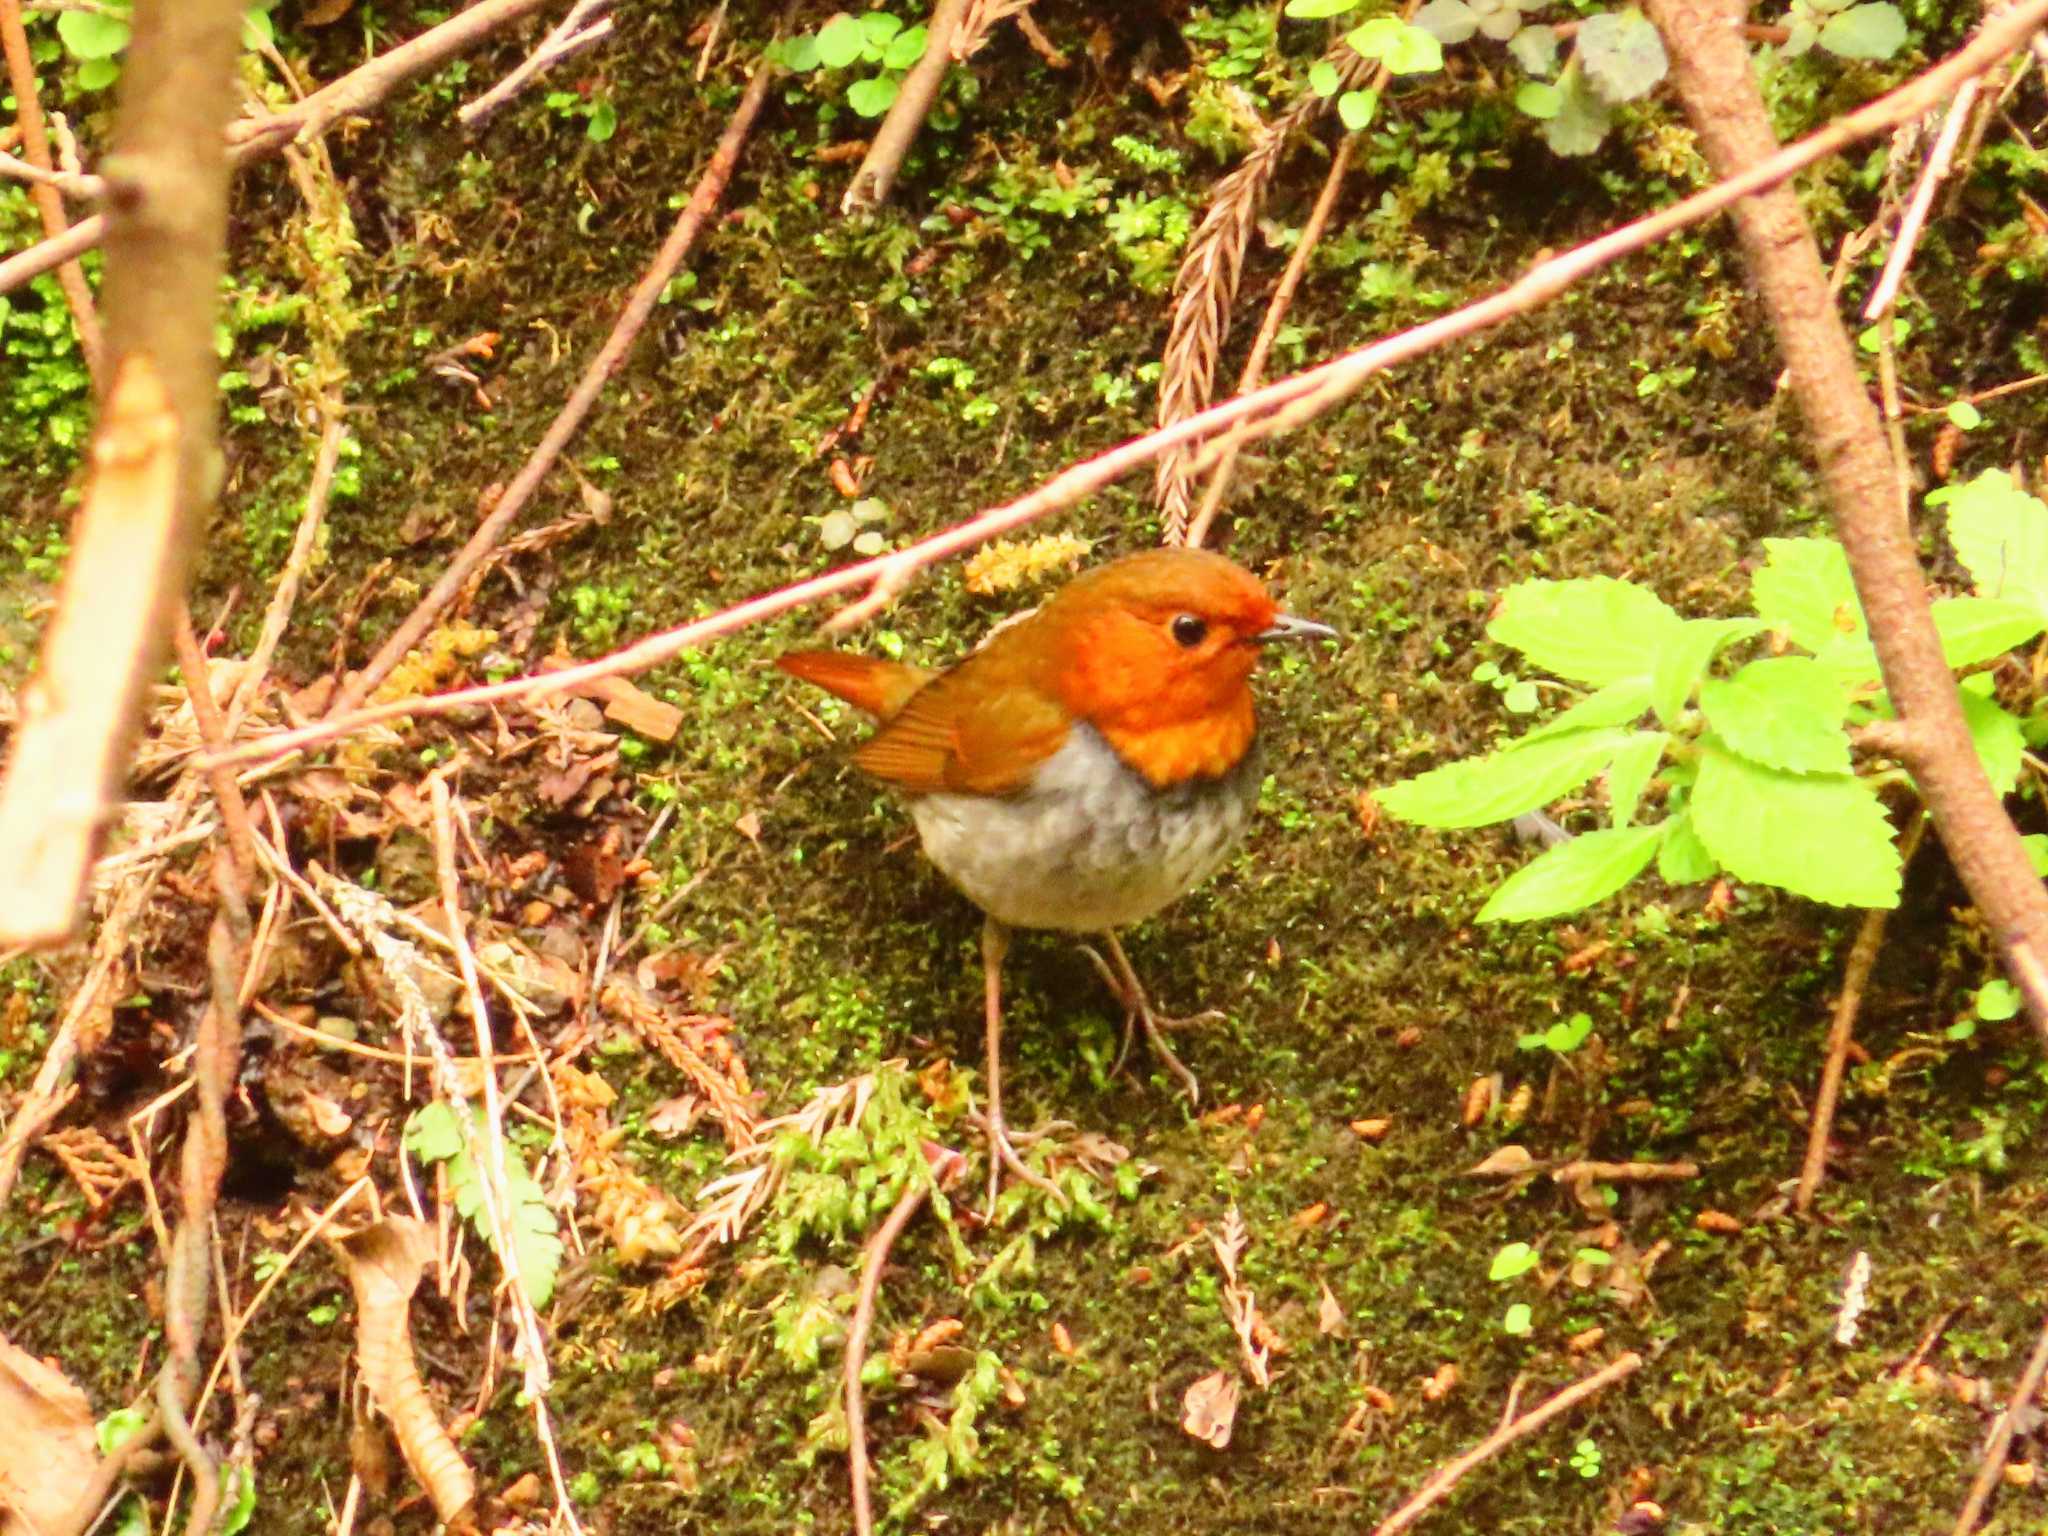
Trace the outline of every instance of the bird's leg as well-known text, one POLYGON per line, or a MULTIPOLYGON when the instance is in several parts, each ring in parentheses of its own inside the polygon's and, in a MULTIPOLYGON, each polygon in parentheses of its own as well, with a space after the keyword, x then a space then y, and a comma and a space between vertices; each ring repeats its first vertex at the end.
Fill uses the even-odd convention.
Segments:
POLYGON ((1226 1017, 1221 1010, 1208 1010, 1183 1018, 1168 1017, 1157 1012, 1114 931, 1104 930, 1103 938, 1112 963, 1106 963, 1094 949, 1083 946, 1107 985, 1121 999, 1126 1011, 1124 1035, 1115 1070, 1120 1070, 1128 1057, 1136 1029, 1141 1026, 1152 1051, 1182 1085, 1191 1105, 1199 1101, 1199 1082, 1168 1044, 1166 1035, 1169 1030, 1207 1022, 1219 1022, 1226 1017))
POLYGON ((1001 1068, 1001 968, 1008 944, 1008 931, 993 917, 986 917, 982 945, 985 976, 987 1105, 985 1121, 990 1153, 988 1216, 993 1219, 1002 1169, 1007 1168, 1012 1174, 1064 1201, 1064 1197, 1050 1178, 1029 1168, 1018 1155, 1008 1133, 1002 1107, 1001 1068))

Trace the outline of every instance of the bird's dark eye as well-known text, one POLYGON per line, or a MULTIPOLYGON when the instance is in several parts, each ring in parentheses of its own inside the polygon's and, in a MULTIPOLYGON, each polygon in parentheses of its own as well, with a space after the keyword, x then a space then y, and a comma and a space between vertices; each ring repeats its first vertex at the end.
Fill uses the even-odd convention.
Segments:
POLYGON ((1201 618, 1190 614, 1180 614, 1172 620, 1170 628, 1175 641, 1183 647, 1192 648, 1200 644, 1207 635, 1207 625, 1201 618))

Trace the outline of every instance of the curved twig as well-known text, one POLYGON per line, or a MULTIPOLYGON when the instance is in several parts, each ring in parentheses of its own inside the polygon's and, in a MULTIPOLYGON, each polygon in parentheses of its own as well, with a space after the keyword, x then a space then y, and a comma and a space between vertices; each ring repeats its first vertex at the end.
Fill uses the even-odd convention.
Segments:
POLYGON ((871 1536, 873 1528, 861 1378, 878 1295, 880 1276, 892 1247, 927 1196, 928 1188, 922 1181, 912 1181, 865 1245, 855 1310, 849 1326, 842 1375, 847 1432, 850 1486, 856 1536, 871 1536))

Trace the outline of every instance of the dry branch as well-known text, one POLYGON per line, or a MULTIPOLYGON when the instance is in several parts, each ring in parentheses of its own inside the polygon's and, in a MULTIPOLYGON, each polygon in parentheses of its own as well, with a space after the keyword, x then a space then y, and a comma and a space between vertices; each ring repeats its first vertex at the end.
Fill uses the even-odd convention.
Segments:
MULTIPOLYGON (((68 232, 69 224, 39 100, 37 76, 21 14, 20 0, 0 0, 0 49, 4 49, 9 84, 16 100, 17 121, 27 165, 39 174, 30 190, 46 235, 59 240, 68 232)), ((104 388, 102 337, 90 288, 80 264, 74 260, 59 265, 57 276, 77 328, 80 351, 96 388, 104 388)))
POLYGON ((500 108, 511 101, 532 79, 566 58, 602 40, 614 30, 611 17, 598 14, 610 6, 613 0, 579 0, 546 36, 538 48, 515 69, 484 94, 464 105, 457 114, 462 126, 472 131, 500 108))
POLYGON ((1972 1536, 1985 1507, 2004 1473, 2011 1442, 2023 1423, 2030 1422, 2036 1414, 2035 1399, 2048 1372, 2048 1324, 2044 1324, 2029 1360, 2016 1381, 2007 1402, 2001 1410, 1986 1441, 1975 1478, 1953 1528, 1952 1536, 1972 1536))
POLYGON ((1635 1372, 1643 1364, 1641 1355, 1628 1351, 1594 1373, 1565 1388, 1528 1413, 1504 1422, 1493 1434, 1437 1471, 1417 1494, 1374 1529, 1372 1536, 1396 1536, 1413 1524, 1475 1468, 1605 1388, 1635 1372))
POLYGON ((955 56, 954 47, 969 0, 939 0, 927 25, 927 41, 924 53, 903 79, 897 95, 877 130, 842 199, 841 212, 848 214, 874 209, 887 199, 909 150, 930 111, 955 56))
MULTIPOLYGON (((1960 877, 1996 937, 2043 1041, 2048 1041, 2048 999, 2033 982, 2048 951, 2048 896, 1971 742, 1955 682, 1932 619, 1916 542, 1882 423, 1861 379, 1852 342, 1830 297, 1823 261, 1794 191, 1780 185, 1734 206, 1734 220, 1806 421, 1889 695, 1897 708, 1901 759, 1908 766, 1960 877)), ((1652 0, 1648 8, 1672 56, 1674 81, 1711 167, 1724 179, 1752 171, 1773 159, 1779 150, 1741 33, 1743 10, 1739 0, 1652 0)), ((1977 42, 1996 34, 2016 8, 1984 24, 1977 42)))
POLYGON ((420 641, 528 503, 580 427, 657 306, 666 287, 719 203, 778 68, 765 58, 757 64, 754 75, 682 213, 562 409, 497 502, 411 614, 390 635, 372 660, 338 689, 329 716, 344 715, 362 701, 420 641))
POLYGON ((861 1376, 878 1296, 880 1278, 894 1244, 928 1195, 926 1184, 914 1181, 905 1189, 864 1248, 856 1304, 846 1339, 842 1376, 844 1411, 847 1425, 850 1492, 856 1536, 871 1536, 873 1526, 861 1376))
POLYGON ((1826 157, 1925 111, 1966 80, 1992 67, 2048 17, 2048 0, 2025 0, 1992 20, 1969 43, 1922 75, 1736 176, 1534 266, 1512 285, 1458 310, 1121 444, 1065 470, 1030 493, 896 552, 853 563, 753 598, 700 620, 653 634, 605 657, 578 666, 422 698, 396 700, 235 746, 228 755, 237 762, 272 758, 339 738, 384 721, 568 692, 606 677, 643 671, 710 640, 839 594, 901 588, 913 572, 1072 506, 1176 445, 1212 440, 1205 454, 1277 434, 1325 413, 1354 393, 1373 375, 1532 311, 1586 276, 1788 178, 1826 157))

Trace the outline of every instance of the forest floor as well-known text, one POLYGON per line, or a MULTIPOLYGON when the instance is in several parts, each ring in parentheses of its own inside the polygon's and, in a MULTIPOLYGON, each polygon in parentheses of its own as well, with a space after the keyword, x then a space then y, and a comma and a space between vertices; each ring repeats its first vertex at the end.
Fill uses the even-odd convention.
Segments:
MULTIPOLYGON (((1269 665, 1259 680, 1269 771, 1253 833, 1222 875, 1131 937, 1132 957, 1168 1007, 1226 1013, 1180 1043, 1205 1092, 1192 1111, 1161 1072, 1110 1073, 1120 1016, 1072 942, 1026 936, 1013 951, 1007 1089, 1013 1125, 1066 1121, 1068 1208, 1012 1195, 987 1225, 971 1177, 900 1240, 882 1290, 868 1416, 881 1507, 909 1528, 1214 1532, 1369 1527, 1500 1421, 1630 1350, 1642 1368, 1477 1470, 1424 1524, 1441 1532, 1605 1532, 1652 1500, 1678 1532, 1945 1530, 2040 1319, 2048 1075, 2019 1020, 1949 1037, 1990 962, 1938 848, 1916 860, 1864 1007, 1831 1170, 1812 1220, 1789 1214, 1833 995, 1857 918, 1759 891, 1634 889, 1571 925, 1475 928, 1478 900, 1529 854, 1501 832, 1428 833, 1375 818, 1371 792, 1509 729, 1481 631, 1497 591, 1530 575, 1627 575, 1693 616, 1739 611, 1761 538, 1822 526, 1800 429, 1720 228, 1626 262, 1482 343, 1408 366, 1247 465, 1220 544, 1343 641, 1269 665), (1221 1449, 1183 1428, 1189 1387, 1243 1359, 1216 1237, 1242 1221, 1237 1273, 1269 1331, 1270 1384, 1247 1381, 1221 1449), (1540 1170, 1578 1158, 1697 1164, 1691 1179, 1559 1185, 1540 1170), (1872 1266, 1859 1332, 1837 1341, 1845 1278, 1859 1252, 1872 1266), (1509 1145, 1534 1161, 1512 1179, 1470 1172, 1509 1145)), ((669 744, 566 710, 407 725, 339 755, 319 785, 277 788, 300 852, 406 906, 435 896, 423 778, 461 750, 455 787, 495 881, 473 893, 510 946, 587 976, 616 896, 619 966, 669 1011, 652 1031, 568 984, 540 999, 535 1027, 608 1087, 605 1176, 685 1214, 730 1148, 659 1033, 738 1058, 763 1119, 878 1070, 876 1118, 806 1163, 743 1241, 683 1277, 586 1210, 548 1311, 559 1453, 583 1521, 602 1532, 846 1529, 847 1477, 832 1418, 848 1292, 877 1203, 921 1138, 979 1155, 965 1092, 980 1085, 978 915, 921 861, 904 814, 843 761, 856 724, 772 669, 814 614, 745 631, 638 680, 684 715, 669 744)), ((1185 101, 1162 105, 1133 80, 1270 46, 1217 25, 1187 59, 1170 23, 1127 18, 1090 57, 1091 15, 1055 5, 1040 19, 1074 61, 1060 73, 1005 29, 922 140, 893 207, 858 225, 835 209, 849 166, 816 152, 860 131, 801 80, 775 91, 713 230, 526 521, 585 520, 482 585, 443 678, 585 656, 831 564, 820 524, 847 504, 828 462, 857 451, 890 542, 941 528, 1151 424, 1172 263, 1145 221, 1199 215, 1220 168, 1185 101), (881 379, 857 441, 815 451, 881 379)), ((355 663, 400 619, 552 417, 695 178, 736 99, 752 23, 701 85, 688 7, 622 10, 615 39, 568 64, 471 138, 452 109, 532 46, 510 36, 329 142, 359 248, 311 256, 300 192, 281 165, 243 175, 234 219, 229 462, 195 610, 228 608, 223 655, 245 654, 296 522, 312 451, 287 381, 333 313, 355 448, 278 671, 291 688, 316 684, 353 609, 355 663), (424 361, 488 332, 457 372, 424 361)), ((1684 186, 1683 144, 1646 114, 1588 160, 1560 161, 1507 116, 1411 102, 1361 162, 1279 346, 1278 371, 1423 319, 1684 186)), ((407 1074, 392 1063, 320 1048, 255 1014, 218 1227, 231 1298, 243 1307, 317 1211, 366 1168, 392 1201, 407 1074)), ((102 1210, 40 1153, 0 1219, 0 1333, 64 1366, 102 1412, 130 1400, 162 1352, 157 1245, 133 1185, 102 1210)), ((348 1280, 319 1244, 286 1269, 241 1340, 263 1532, 325 1531, 352 1473, 348 1280)), ((67 1120, 113 1134, 169 1085, 202 968, 200 874, 152 905, 130 998, 67 1120)), ((41 434, 77 393, 0 433, 16 509, 0 563, 0 657, 21 677, 78 461, 41 434)), ((306 917, 261 994, 277 1015, 393 1048, 377 985, 306 917)), ((849 643, 939 665, 1045 588, 979 596, 942 565, 849 643)), ((413 1328, 443 1420, 477 1406, 494 1264, 475 1244, 467 1324, 427 1286, 413 1328)), ((511 1368, 460 1439, 498 1520, 544 1466, 511 1368)), ((9 966, 0 1086, 23 1089, 76 968, 66 959, 9 966)), ((1319 144, 1292 154, 1248 262, 1240 346, 1324 177, 1319 144)), ((1055 523, 1106 557, 1157 541, 1146 485, 1130 481, 1055 523)), ((288 43, 327 79, 362 55, 365 8, 288 43)), ((401 1468, 378 1515, 423 1531, 432 1519, 401 1468)), ((2043 1492, 2010 1488, 1992 1530, 2039 1529, 2043 1492)), ((518 1142, 538 1157, 552 1116, 536 1087, 518 1142)), ((404 6, 374 8, 381 45, 417 27, 404 6)), ((1813 194, 1839 210, 1861 185, 1846 171, 1813 194)))

